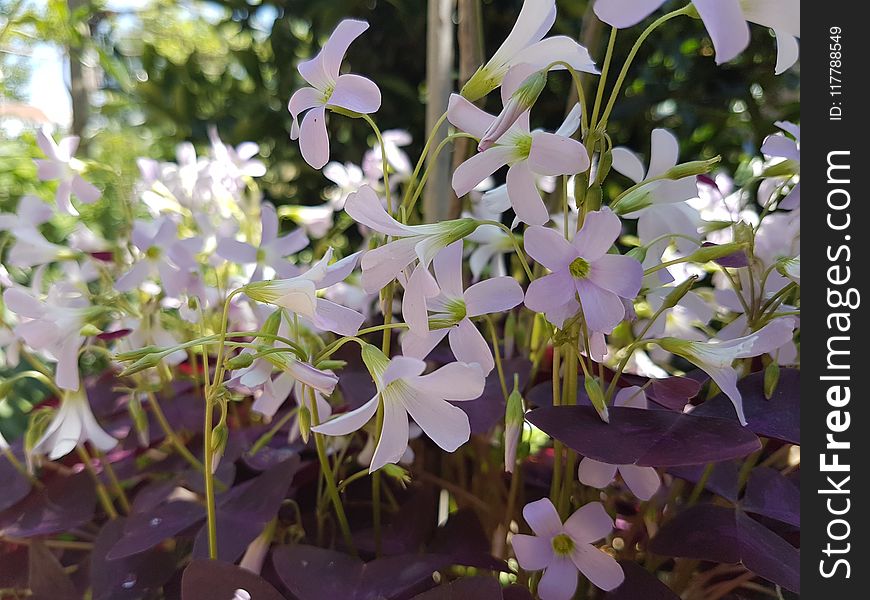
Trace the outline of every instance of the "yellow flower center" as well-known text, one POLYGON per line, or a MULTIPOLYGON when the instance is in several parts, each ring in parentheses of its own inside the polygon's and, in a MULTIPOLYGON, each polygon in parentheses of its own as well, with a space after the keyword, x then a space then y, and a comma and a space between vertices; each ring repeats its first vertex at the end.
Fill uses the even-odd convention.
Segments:
POLYGON ((551 543, 554 552, 557 556, 562 557, 569 556, 572 552, 575 546, 574 541, 566 534, 562 533, 557 535, 553 538, 551 543))
POLYGON ((569 266, 569 271, 574 278, 581 279, 588 277, 590 270, 590 265, 585 259, 578 257, 571 262, 569 266))

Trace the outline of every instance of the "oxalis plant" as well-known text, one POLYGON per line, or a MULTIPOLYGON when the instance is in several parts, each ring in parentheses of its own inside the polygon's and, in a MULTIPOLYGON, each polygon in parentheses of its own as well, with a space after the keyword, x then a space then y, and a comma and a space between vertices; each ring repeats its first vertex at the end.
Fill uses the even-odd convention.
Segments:
POLYGON ((100 165, 74 158, 78 140, 39 133, 38 177, 56 183, 56 198, 22 197, 16 213, 0 216, 5 241, 1 342, 6 366, 22 365, 1 386, 6 398, 37 382, 51 398, 34 409, 21 439, 0 442, 1 593, 4 597, 393 599, 784 598, 799 594, 797 469, 799 465, 798 392, 800 277, 799 126, 782 122, 736 182, 718 168, 719 158, 684 159, 673 133, 654 129, 647 157, 611 143, 608 125, 639 48, 676 19, 701 19, 712 39, 717 63, 728 62, 747 47, 751 22, 774 31, 780 73, 798 60, 799 8, 797 0, 698 0, 647 21, 662 2, 597 1, 595 13, 612 27, 603 60, 596 65, 585 48, 564 36, 545 37, 556 17, 555 0, 527 0, 504 43, 451 99, 415 163, 404 152, 409 135, 377 128, 381 92, 376 82, 342 68, 368 23, 342 20, 314 58, 297 65, 307 84, 289 99, 292 130, 305 161, 334 183, 320 207, 262 202, 256 180, 266 172, 254 143, 228 147, 214 130, 206 156, 183 144, 174 163, 140 159, 141 180, 123 208, 125 224, 109 242, 90 228, 77 209, 100 201, 101 191, 87 180, 100 165), (459 139, 471 139, 477 150, 452 173, 452 188, 468 209, 459 219, 426 223, 419 203, 436 157, 459 139), (330 120, 361 119, 372 129, 374 145, 360 166, 330 162, 330 120), (578 100, 556 132, 534 129, 536 101, 554 77, 570 78, 578 100), (627 57, 614 56, 617 35, 637 36, 627 57), (497 92, 503 107, 497 116, 483 111, 481 100, 497 92), (282 233, 281 218, 297 225, 282 233))

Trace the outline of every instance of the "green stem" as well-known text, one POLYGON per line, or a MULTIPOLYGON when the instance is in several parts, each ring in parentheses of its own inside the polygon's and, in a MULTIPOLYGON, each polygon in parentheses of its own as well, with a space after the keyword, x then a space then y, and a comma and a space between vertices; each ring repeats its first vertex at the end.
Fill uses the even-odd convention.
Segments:
POLYGON ((371 127, 376 137, 381 149, 382 159, 382 167, 387 208, 388 212, 392 214, 393 210, 390 185, 389 184, 389 174, 388 176, 389 167, 386 149, 380 130, 372 118, 367 114, 363 114, 362 117, 371 127))
POLYGON ((664 15, 649 25, 639 37, 631 49, 627 58, 618 76, 605 109, 600 120, 600 124, 606 127, 608 120, 619 94, 628 72, 640 48, 648 36, 656 29, 668 21, 679 16, 688 15, 693 8, 690 3, 682 8, 671 12, 664 15))
POLYGON ((412 195, 406 209, 406 214, 410 215, 414 208, 422 192, 438 156, 443 149, 448 143, 452 143, 454 140, 464 138, 477 140, 478 138, 470 134, 460 132, 448 135, 445 139, 440 142, 433 153, 432 157, 412 195))
POLYGON ((119 516, 106 489, 93 467, 91 457, 87 451, 82 445, 78 445, 76 449, 79 456, 94 483, 98 498, 103 508, 110 520, 116 520, 119 516))
POLYGON ((402 202, 403 207, 407 205, 417 183, 417 178, 423 165, 438 131, 447 118, 447 112, 445 111, 436 122, 426 142, 412 174, 402 202))
POLYGON ((618 30, 614 27, 612 27, 597 89, 596 97, 590 123, 592 128, 596 127, 605 87, 608 74, 613 55, 618 30))
POLYGON ((203 464, 191 453, 172 427, 165 415, 157 399, 156 394, 150 391, 147 395, 153 412, 164 434, 178 453, 186 461, 198 471, 203 472, 204 468, 203 464))

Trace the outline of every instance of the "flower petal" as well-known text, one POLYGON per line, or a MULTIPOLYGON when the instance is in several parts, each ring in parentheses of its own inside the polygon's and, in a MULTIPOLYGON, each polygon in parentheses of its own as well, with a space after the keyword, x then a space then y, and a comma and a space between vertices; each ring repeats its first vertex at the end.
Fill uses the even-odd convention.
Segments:
POLYGON ((450 298, 461 298, 463 294, 462 263, 463 247, 463 241, 459 240, 452 243, 440 251, 433 260, 433 264, 438 286, 443 294, 450 298))
POLYGON ((562 522, 552 502, 547 497, 540 500, 526 504, 523 510, 523 516, 528 525, 536 535, 549 539, 562 532, 562 522))
POLYGON ((538 585, 537 590, 541 600, 572 600, 577 586, 577 569, 571 560, 564 558, 556 558, 546 569, 538 585))
POLYGON ((750 2, 742 3, 741 6, 744 17, 749 21, 773 29, 777 34, 781 31, 792 37, 800 37, 800 0, 754 0, 750 2))
POLYGON ((320 169, 328 162, 330 151, 328 134, 326 126, 325 107, 320 106, 312 109, 305 115, 301 124, 299 140, 300 150, 305 161, 314 169, 320 169))
POLYGON ((408 413, 427 435, 431 439, 441 448, 448 452, 453 452, 470 439, 470 426, 468 417, 464 411, 440 398, 421 393, 404 393, 402 397, 402 402, 408 413))
POLYGON ((523 302, 524 295, 521 287, 515 279, 506 276, 498 277, 482 281, 469 287, 464 294, 467 315, 471 317, 510 310, 523 302))
POLYGON ((585 319, 590 330, 609 334, 623 319, 625 315, 625 308, 619 297, 615 294, 599 287, 595 284, 587 280, 575 280, 576 287, 584 313, 585 319))
POLYGON ((384 420, 380 438, 375 450, 370 468, 370 473, 379 469, 385 465, 398 463, 407 449, 409 437, 408 415, 404 406, 400 400, 385 394, 383 399, 384 407, 384 420))
POLYGON ((257 249, 247 243, 231 238, 222 238, 218 240, 215 250, 215 253, 226 260, 239 264, 253 264, 257 262, 257 249))
POLYGON ((316 302, 314 323, 318 328, 333 332, 343 336, 351 336, 356 334, 365 320, 364 316, 355 310, 348 308, 326 299, 322 298, 317 298, 316 302))
MULTIPOLYGON (((527 289, 524 302, 526 307, 534 312, 542 312, 551 317, 551 313, 561 313, 561 309, 572 302, 576 313, 577 306, 574 299, 572 278, 567 270, 555 272, 533 281, 527 289)), ((557 326, 562 326, 561 322, 557 323, 553 321, 557 326)))
POLYGON ((71 185, 71 191, 82 203, 89 204, 96 202, 101 197, 101 191, 94 185, 88 182, 78 175, 76 175, 72 178, 71 185))
POLYGON ((694 0, 693 3, 706 27, 711 38, 716 52, 716 64, 722 64, 733 59, 738 55, 748 46, 750 38, 749 28, 741 8, 740 0, 694 0))
MULTIPOLYGON (((568 36, 552 36, 531 45, 515 56, 509 64, 512 66, 517 64, 526 63, 540 69, 544 68, 557 61, 562 61, 568 64, 575 70, 590 73, 598 73, 595 63, 586 48, 568 36)), ((554 70, 563 68, 558 65, 554 70)))
MULTIPOLYGON (((549 221, 550 217, 536 184, 534 176, 530 169, 528 161, 520 161, 510 167, 507 174, 507 190, 513 208, 518 218, 529 225, 543 225, 549 221)), ((486 151, 490 152, 496 148, 486 151)))
POLYGON ((613 149, 611 153, 612 159, 612 168, 619 173, 627 177, 636 183, 642 182, 645 178, 645 169, 638 155, 626 148, 618 147, 613 149))
POLYGON ((480 365, 455 362, 443 366, 430 374, 413 378, 408 383, 428 396, 433 396, 452 401, 458 401, 473 400, 479 397, 483 392, 485 381, 480 365))
POLYGON ((468 318, 462 320, 454 327, 450 328, 449 339, 451 349, 457 360, 466 363, 479 365, 485 377, 494 369, 494 360, 488 344, 479 331, 468 318))
POLYGON ((288 109, 293 119, 290 136, 294 140, 299 138, 299 129, 298 118, 301 113, 307 110, 324 104, 323 99, 323 94, 321 91, 311 87, 304 87, 299 89, 292 95, 288 104, 288 109))
POLYGON ((661 480, 658 473, 655 468, 632 465, 620 465, 619 471, 623 479, 628 487, 637 498, 644 501, 649 500, 658 490, 661 484, 661 480))
POLYGON ((582 506, 567 519, 564 525, 565 530, 575 542, 584 543, 592 543, 611 534, 614 526, 613 520, 600 502, 591 502, 582 506))
POLYGON ((574 565, 596 586, 605 591, 610 591, 620 586, 625 578, 623 569, 613 557, 599 549, 587 544, 580 544, 572 552, 571 559, 574 565))
POLYGON ((648 403, 645 392, 639 386, 631 386, 620 389, 617 393, 614 400, 614 406, 644 409, 648 409, 648 403))
POLYGON ((621 221, 613 212, 606 208, 598 211, 594 211, 587 214, 582 227, 573 240, 573 244, 580 256, 589 261, 593 261, 605 255, 621 232, 621 221))
POLYGON ((470 134, 479 139, 482 138, 486 131, 495 119, 495 117, 479 108, 465 98, 455 93, 450 95, 447 114, 449 122, 460 130, 470 134))
POLYGON ((775 68, 775 74, 782 74, 796 63, 799 57, 799 46, 797 38, 782 30, 774 29, 777 45, 777 60, 775 68))
POLYGON ((420 375, 426 369, 426 364, 422 360, 411 357, 401 356, 396 356, 391 359, 382 376, 380 384, 382 389, 386 389, 389 384, 395 381, 407 379, 412 380, 420 375))
POLYGON ((415 247, 419 240, 415 237, 409 237, 391 242, 373 250, 368 251, 363 255, 361 263, 362 269, 361 283, 365 291, 370 294, 376 293, 397 276, 400 272, 417 258, 415 247))
POLYGON ((331 436, 338 436, 350 434, 360 429, 373 417, 377 410, 379 398, 377 394, 371 399, 360 407, 352 411, 342 414, 319 425, 312 427, 312 431, 331 436))
POLYGON ((418 335, 422 335, 429 331, 427 299, 438 295, 439 291, 437 283, 424 265, 417 265, 405 286, 405 291, 402 301, 402 314, 411 331, 418 335))
POLYGON ((612 26, 620 29, 630 27, 640 22, 662 5, 665 0, 597 0, 594 7, 595 12, 599 19, 612 26))
POLYGON ((637 260, 628 256, 611 254, 606 254, 591 263, 588 278, 596 285, 615 294, 624 298, 632 299, 636 297, 640 289, 643 279, 643 268, 637 260))
POLYGON ((402 353, 407 356, 424 360, 448 333, 448 329, 444 328, 431 331, 424 335, 416 335, 410 331, 404 334, 401 339, 402 353))
POLYGON ((586 171, 590 165, 590 160, 585 147, 578 141, 571 138, 550 133, 537 131, 532 134, 532 142, 528 160, 529 167, 535 174, 552 176, 563 175, 572 175, 586 171))
POLYGON ((350 44, 370 27, 365 21, 346 19, 339 23, 319 52, 314 58, 299 64, 298 68, 299 72, 307 82, 316 87, 324 89, 338 78, 341 64, 350 44))
POLYGON ((333 92, 328 101, 328 105, 335 105, 359 113, 366 114, 375 113, 381 106, 381 92, 375 83, 369 79, 355 74, 346 74, 338 77, 333 92))
POLYGON ((513 156, 513 148, 501 146, 495 146, 473 156, 461 164, 454 172, 452 179, 452 186, 457 196, 461 197, 468 193, 484 180, 509 162, 513 156))
POLYGON ((617 472, 617 466, 592 459, 588 457, 584 457, 581 461, 578 468, 578 480, 585 485, 598 489, 605 489, 614 479, 617 472))
POLYGON ((524 246, 527 253, 536 261, 552 271, 566 269, 573 260, 579 256, 576 250, 561 234, 552 229, 540 226, 532 226, 527 228, 524 235, 524 246))
POLYGON ((348 195, 345 205, 345 211, 357 222, 382 234, 399 237, 405 237, 413 234, 414 230, 401 224, 388 214, 375 191, 370 186, 364 185, 355 192, 348 195))
POLYGON ((677 138, 668 130, 661 128, 657 128, 653 130, 651 137, 651 148, 649 168, 647 174, 647 178, 655 177, 663 174, 677 164, 679 153, 679 144, 677 138))
POLYGON ((554 556, 552 545, 549 539, 543 537, 520 534, 514 534, 511 538, 511 544, 518 562, 523 569, 530 571, 534 571, 543 569, 553 562, 554 556))

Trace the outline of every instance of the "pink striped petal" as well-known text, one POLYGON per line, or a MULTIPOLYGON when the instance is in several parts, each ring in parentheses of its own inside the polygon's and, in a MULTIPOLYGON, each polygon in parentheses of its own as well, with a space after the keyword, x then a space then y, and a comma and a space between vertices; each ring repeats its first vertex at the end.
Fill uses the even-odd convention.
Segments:
POLYGON ((587 214, 582 227, 573 240, 573 244, 579 254, 588 261, 596 260, 605 254, 613 244, 621 232, 621 221, 613 212, 605 208, 598 211, 594 211, 587 214))
POLYGON ((314 325, 319 328, 344 336, 351 336, 356 334, 365 320, 364 316, 356 311, 323 298, 317 298, 316 303, 314 325))
POLYGON ((524 246, 527 253, 537 262, 553 271, 564 269, 578 256, 577 250, 560 234, 552 229, 539 226, 530 226, 524 234, 524 246))

